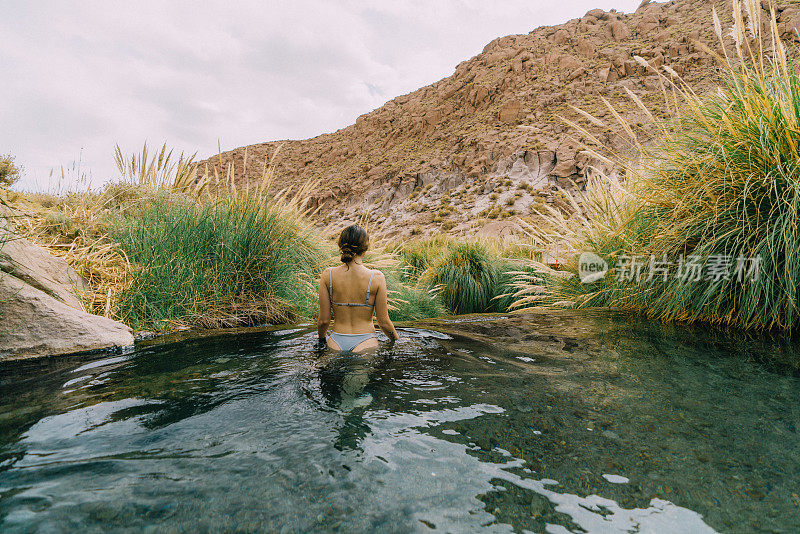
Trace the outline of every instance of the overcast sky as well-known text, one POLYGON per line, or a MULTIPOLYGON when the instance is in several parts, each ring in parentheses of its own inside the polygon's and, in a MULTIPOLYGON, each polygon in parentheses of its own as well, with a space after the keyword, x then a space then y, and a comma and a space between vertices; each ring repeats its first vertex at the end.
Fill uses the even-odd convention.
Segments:
POLYGON ((26 172, 17 189, 56 191, 74 187, 79 175, 90 176, 96 186, 116 177, 112 150, 117 142, 127 152, 139 151, 144 141, 205 157, 216 153, 218 141, 224 150, 268 140, 306 138, 343 128, 390 99, 451 75, 457 63, 480 52, 485 44, 499 36, 529 32, 536 27, 561 23, 596 7, 632 12, 641 0, 539 0, 492 2, 481 0, 436 0, 367 2, 299 1, 206 2, 18 1, 0 0, 0 154, 13 153, 26 172), (59 183, 63 166, 69 183, 59 183))

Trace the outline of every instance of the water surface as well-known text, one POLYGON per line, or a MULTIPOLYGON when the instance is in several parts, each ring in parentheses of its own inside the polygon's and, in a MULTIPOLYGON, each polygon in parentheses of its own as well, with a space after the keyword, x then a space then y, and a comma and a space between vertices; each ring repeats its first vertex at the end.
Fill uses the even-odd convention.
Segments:
POLYGON ((702 330, 654 325, 616 314, 549 314, 498 320, 442 321, 404 332, 402 342, 366 358, 315 352, 315 332, 300 328, 142 348, 132 353, 90 362, 62 362, 34 372, 4 370, 0 378, 0 532, 210 531, 471 532, 800 532, 800 388, 795 345, 702 330))

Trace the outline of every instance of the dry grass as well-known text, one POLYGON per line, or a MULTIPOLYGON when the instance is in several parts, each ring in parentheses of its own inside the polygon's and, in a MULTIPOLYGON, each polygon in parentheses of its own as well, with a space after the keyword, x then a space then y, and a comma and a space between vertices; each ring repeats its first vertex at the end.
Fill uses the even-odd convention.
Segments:
POLYGON ((72 194, 62 197, 46 195, 27 195, 28 198, 6 192, 6 200, 18 213, 12 222, 17 233, 46 249, 55 256, 64 258, 86 281, 86 292, 81 296, 86 310, 92 313, 113 318, 119 318, 116 302, 119 293, 126 283, 129 264, 124 254, 109 237, 107 221, 109 199, 107 195, 90 193, 72 194))

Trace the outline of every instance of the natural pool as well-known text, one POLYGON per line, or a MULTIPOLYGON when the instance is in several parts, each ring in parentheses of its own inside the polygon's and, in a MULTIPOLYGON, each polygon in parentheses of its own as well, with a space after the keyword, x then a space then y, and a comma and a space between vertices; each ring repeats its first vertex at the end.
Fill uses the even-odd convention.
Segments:
POLYGON ((613 313, 563 313, 437 322, 403 332, 404 340, 369 357, 335 356, 314 351, 315 332, 305 329, 279 330, 145 347, 132 353, 89 362, 54 361, 35 371, 13 368, 0 371, 0 532, 118 531, 267 532, 339 531, 344 532, 713 532, 800 532, 800 380, 797 368, 800 346, 697 329, 656 325, 613 313))

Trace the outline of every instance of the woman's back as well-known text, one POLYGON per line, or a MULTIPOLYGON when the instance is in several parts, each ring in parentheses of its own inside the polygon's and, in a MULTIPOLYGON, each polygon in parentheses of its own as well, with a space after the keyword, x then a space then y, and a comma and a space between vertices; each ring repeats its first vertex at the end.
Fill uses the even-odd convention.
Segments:
POLYGON ((327 283, 334 316, 333 328, 336 332, 345 333, 360 333, 370 329, 374 329, 373 321, 374 305, 378 289, 375 279, 376 274, 381 275, 378 271, 367 269, 362 265, 352 264, 329 269, 327 283))
POLYGON ((350 225, 343 230, 339 238, 342 266, 326 269, 320 278, 319 293, 318 335, 320 343, 328 345, 331 349, 356 352, 377 348, 378 342, 372 318, 374 314, 382 331, 392 340, 398 339, 398 334, 389 316, 386 280, 380 271, 368 269, 363 266, 363 257, 369 246, 369 239, 366 231, 358 225, 350 225), (332 329, 328 332, 332 314, 334 318, 332 329))

